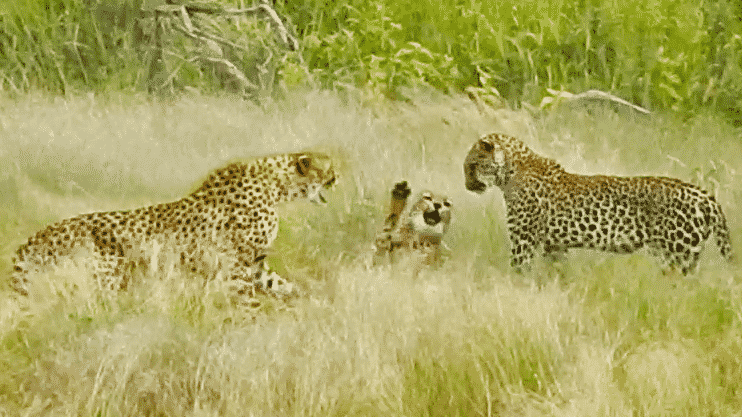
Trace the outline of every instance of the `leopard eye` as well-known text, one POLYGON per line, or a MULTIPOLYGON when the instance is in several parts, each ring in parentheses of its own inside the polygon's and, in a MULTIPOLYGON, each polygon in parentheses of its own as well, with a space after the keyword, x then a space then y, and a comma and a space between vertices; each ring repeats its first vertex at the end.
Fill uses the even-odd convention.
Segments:
POLYGON ((494 148, 494 144, 488 140, 482 139, 480 140, 480 144, 485 152, 492 152, 492 151, 494 148))

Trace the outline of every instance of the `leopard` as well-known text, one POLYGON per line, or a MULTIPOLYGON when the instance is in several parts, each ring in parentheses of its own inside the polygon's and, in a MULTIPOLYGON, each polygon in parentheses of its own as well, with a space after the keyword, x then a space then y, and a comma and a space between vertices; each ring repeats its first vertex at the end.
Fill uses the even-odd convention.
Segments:
POLYGON ((433 193, 429 191, 422 191, 413 204, 408 207, 408 200, 412 192, 406 180, 395 184, 391 192, 391 199, 390 208, 382 229, 376 236, 374 247, 374 265, 378 266, 384 263, 395 263, 404 256, 413 258, 413 275, 417 276, 423 267, 436 265, 440 263, 444 237, 450 225, 452 204, 450 199, 446 196, 433 193))
POLYGON ((260 292, 283 298, 295 295, 299 289, 269 269, 265 260, 278 233, 279 219, 276 209, 285 202, 306 200, 323 205, 327 204, 323 191, 334 186, 337 176, 330 156, 319 151, 278 154, 236 161, 213 171, 188 195, 175 201, 129 210, 87 213, 56 222, 40 230, 19 247, 14 256, 10 287, 22 295, 29 295, 31 279, 35 274, 56 266, 80 252, 84 254, 84 267, 89 269, 99 288, 116 292, 128 287, 133 267, 143 261, 136 256, 143 252, 142 247, 166 248, 170 251, 175 264, 187 272, 212 273, 205 265, 214 265, 213 257, 219 258, 217 275, 237 284, 236 291, 254 300, 255 293, 260 292))
POLYGON ((507 228, 511 244, 510 264, 518 272, 528 269, 536 253, 556 261, 564 258, 570 248, 582 248, 615 253, 631 253, 646 247, 651 257, 657 259, 663 272, 680 271, 684 276, 698 271, 699 257, 712 232, 723 258, 731 262, 733 257, 729 231, 722 208, 713 196, 699 187, 678 179, 660 176, 631 176, 585 175, 567 172, 557 161, 537 154, 515 137, 498 133, 481 136, 469 149, 463 164, 466 190, 479 194, 496 185, 502 192, 506 207, 507 228))

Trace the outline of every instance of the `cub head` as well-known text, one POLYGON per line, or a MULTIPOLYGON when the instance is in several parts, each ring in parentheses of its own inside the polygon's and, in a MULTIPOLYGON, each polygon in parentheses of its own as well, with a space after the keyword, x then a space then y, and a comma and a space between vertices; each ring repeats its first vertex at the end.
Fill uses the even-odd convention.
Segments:
POLYGON ((489 135, 475 142, 465 158, 464 165, 465 185, 467 190, 481 194, 490 186, 495 185, 499 187, 505 186, 510 181, 510 168, 507 160, 505 151, 498 139, 498 135, 489 135))
POLYGON ((447 197, 435 195, 426 191, 421 194, 419 199, 410 207, 409 218, 410 225, 414 232, 427 237, 439 239, 443 237, 451 221, 451 202, 447 197))
POLYGON ((325 204, 326 200, 322 194, 323 189, 332 187, 336 180, 336 176, 332 161, 328 155, 320 153, 299 153, 290 155, 290 168, 292 180, 289 186, 289 195, 291 200, 300 199, 307 199, 315 203, 321 204, 325 204))

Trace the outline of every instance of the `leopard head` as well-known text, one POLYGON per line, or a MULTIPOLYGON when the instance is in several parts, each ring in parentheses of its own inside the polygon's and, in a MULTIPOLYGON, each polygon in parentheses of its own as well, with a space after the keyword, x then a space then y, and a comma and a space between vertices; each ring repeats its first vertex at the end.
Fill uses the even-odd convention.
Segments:
POLYGON ((477 141, 472 147, 465 158, 464 165, 465 185, 468 190, 481 194, 490 186, 495 185, 499 187, 503 187, 509 183, 511 172, 505 149, 499 141, 499 135, 489 135, 477 141))

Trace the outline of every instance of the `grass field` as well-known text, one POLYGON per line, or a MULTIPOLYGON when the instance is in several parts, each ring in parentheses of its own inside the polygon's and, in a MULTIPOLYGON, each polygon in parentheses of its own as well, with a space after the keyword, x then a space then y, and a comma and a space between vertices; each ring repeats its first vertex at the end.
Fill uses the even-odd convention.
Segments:
POLYGON ((735 248, 742 248, 742 171, 742 132, 709 114, 682 121, 662 116, 638 120, 603 111, 558 111, 533 119, 525 113, 498 111, 484 116, 465 98, 418 93, 412 101, 368 107, 333 93, 305 92, 259 108, 242 101, 194 96, 164 102, 136 96, 72 96, 66 99, 32 95, 0 101, 0 415, 309 416, 356 415, 423 416, 742 416, 742 268, 723 263, 714 244, 707 245, 698 274, 688 277, 666 276, 645 253, 621 256, 585 251, 572 251, 565 261, 551 265, 539 262, 529 274, 517 275, 510 270, 503 201, 499 189, 479 197, 464 190, 462 160, 480 134, 498 131, 516 135, 541 154, 556 158, 571 172, 625 175, 669 175, 712 189, 725 210, 735 248), (190 191, 208 171, 231 159, 301 149, 325 150, 341 161, 341 179, 325 207, 300 203, 283 207, 281 230, 269 263, 308 292, 289 312, 269 304, 255 319, 229 303, 220 286, 160 271, 113 298, 89 290, 90 276, 70 264, 37 279, 40 292, 20 302, 7 290, 13 252, 30 234, 50 222, 84 212, 129 208, 175 199, 190 191), (414 279, 402 270, 369 267, 369 248, 386 208, 389 186, 404 178, 417 190, 427 188, 449 195, 454 203, 454 222, 445 244, 450 248, 445 264, 414 279))

